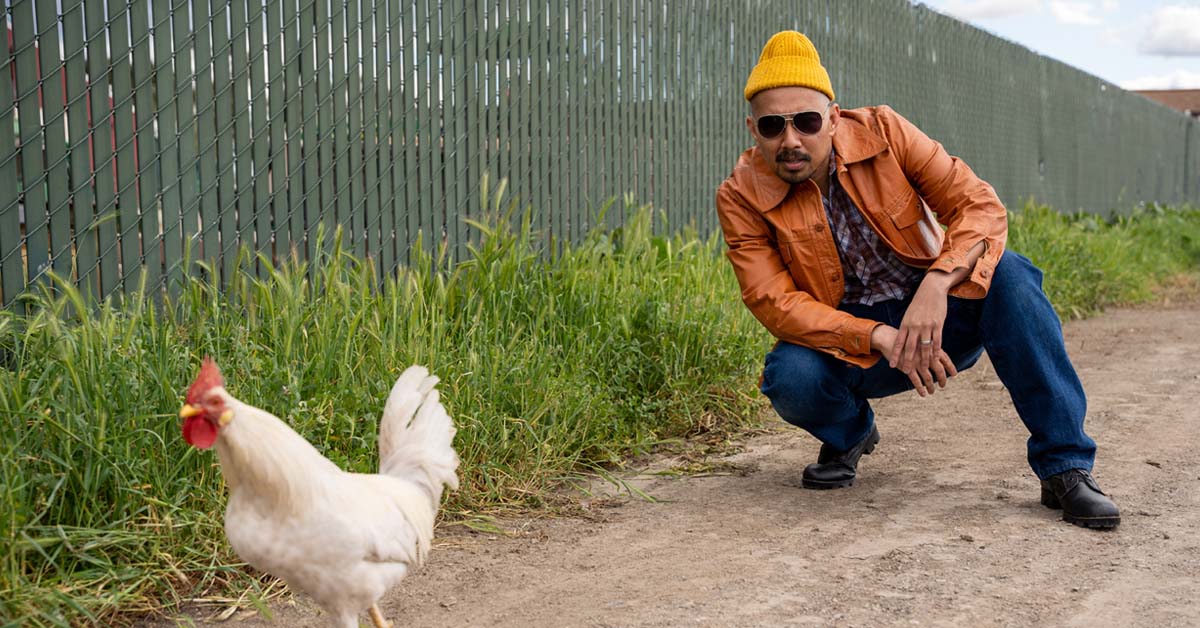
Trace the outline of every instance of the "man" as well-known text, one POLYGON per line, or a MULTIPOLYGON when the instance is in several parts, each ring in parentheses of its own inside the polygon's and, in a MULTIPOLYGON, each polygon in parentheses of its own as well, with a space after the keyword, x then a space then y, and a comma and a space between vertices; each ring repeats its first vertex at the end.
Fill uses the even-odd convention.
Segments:
POLYGON ((1030 434, 1027 460, 1041 481, 1043 505, 1063 509, 1063 520, 1093 529, 1117 527, 1120 512, 1091 476, 1096 444, 1082 431, 1087 399, 1066 353, 1059 320, 1041 288, 1041 272, 1024 257, 1005 250, 1007 212, 990 186, 899 114, 884 106, 841 111, 814 45, 799 32, 784 31, 768 40, 743 92, 752 110, 745 123, 756 145, 745 152, 716 195, 720 221, 746 306, 779 341, 766 359, 760 388, 783 419, 810 432, 823 443, 816 463, 806 466, 801 483, 805 488, 828 489, 852 486, 860 456, 871 453, 880 439, 869 400, 915 388, 922 397, 932 394, 960 371, 973 365, 985 349, 1030 434))

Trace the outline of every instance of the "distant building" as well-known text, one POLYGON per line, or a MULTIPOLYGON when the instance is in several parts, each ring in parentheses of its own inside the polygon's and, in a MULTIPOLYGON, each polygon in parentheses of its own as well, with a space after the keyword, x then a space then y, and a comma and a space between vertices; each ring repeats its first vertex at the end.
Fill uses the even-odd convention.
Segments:
POLYGON ((1143 95, 1162 104, 1190 115, 1195 118, 1200 119, 1200 89, 1177 89, 1175 90, 1135 90, 1135 93, 1143 95))

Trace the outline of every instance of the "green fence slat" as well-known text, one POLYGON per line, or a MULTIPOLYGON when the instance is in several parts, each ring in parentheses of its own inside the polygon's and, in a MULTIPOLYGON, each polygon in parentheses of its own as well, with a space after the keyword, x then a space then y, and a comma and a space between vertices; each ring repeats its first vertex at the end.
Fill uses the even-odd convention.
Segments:
POLYGON ((302 143, 303 169, 303 200, 305 217, 306 237, 303 250, 306 259, 313 259, 315 255, 315 239, 317 226, 322 220, 321 172, 319 155, 320 133, 320 103, 318 89, 319 80, 317 68, 323 66, 317 58, 320 38, 314 34, 317 27, 317 5, 325 2, 318 0, 302 2, 298 17, 301 37, 300 72, 302 105, 300 118, 302 143))
POLYGON ((545 111, 546 101, 554 97, 547 93, 546 55, 544 50, 547 28, 545 21, 545 1, 530 0, 530 24, 525 28, 528 54, 524 55, 530 67, 527 89, 529 109, 528 135, 529 139, 527 147, 529 173, 526 177, 530 183, 529 203, 534 209, 534 228, 542 233, 544 237, 551 234, 550 208, 546 198, 546 188, 549 182, 548 178, 539 175, 548 170, 543 141, 543 137, 546 132, 546 120, 545 111))
POLYGON ((129 232, 136 232, 140 240, 138 249, 142 266, 135 271, 145 273, 146 289, 156 294, 161 287, 163 262, 161 232, 159 213, 159 197, 162 187, 157 160, 161 150, 155 134, 154 113, 155 109, 153 47, 151 24, 151 6, 149 0, 132 0, 130 5, 131 39, 133 50, 132 78, 136 115, 133 119, 136 147, 135 173, 137 189, 136 225, 131 225, 129 232))
POLYGON ((379 164, 379 185, 377 202, 379 215, 380 246, 377 254, 383 274, 382 278, 394 273, 398 263, 398 251, 403 251, 405 246, 399 236, 394 208, 397 170, 395 143, 398 124, 393 103, 398 93, 395 71, 400 52, 395 46, 398 23, 397 1, 389 0, 383 4, 375 18, 378 38, 376 61, 379 83, 375 90, 379 132, 377 149, 379 164))
POLYGON ((237 260, 238 238, 237 213, 238 198, 235 165, 235 126, 239 115, 234 106, 234 67, 240 69, 245 66, 231 66, 234 54, 245 55, 238 48, 240 31, 234 31, 233 22, 239 19, 245 21, 244 7, 236 7, 237 2, 215 7, 212 22, 213 125, 215 132, 215 179, 212 183, 216 198, 211 235, 219 237, 220 272, 222 283, 230 286, 235 279, 235 264, 237 260))
POLYGON ((556 92, 558 96, 554 113, 555 127, 553 134, 554 163, 565 166, 562 174, 565 185, 558 187, 559 193, 554 210, 561 215, 560 236, 567 242, 577 241, 578 235, 577 226, 579 213, 582 207, 583 186, 580 175, 588 151, 576 134, 576 130, 591 124, 579 106, 582 97, 580 79, 583 60, 579 43, 582 36, 582 3, 574 7, 565 0, 552 0, 552 21, 556 19, 561 26, 556 32, 556 50, 551 52, 551 57, 558 66, 556 92), (573 149, 573 155, 568 152, 569 148, 573 149))
POLYGON ((409 50, 404 44, 405 21, 403 4, 398 0, 388 0, 388 27, 386 35, 389 48, 387 75, 389 90, 380 90, 388 111, 389 121, 386 149, 390 164, 384 207, 385 223, 393 237, 393 244, 390 251, 392 258, 385 252, 385 267, 389 273, 394 272, 396 267, 408 261, 409 237, 406 214, 407 206, 404 157, 407 150, 405 132, 406 97, 404 87, 407 78, 405 72, 405 53, 409 50))
MULTIPOLYGON (((333 185, 330 204, 336 208, 335 217, 330 226, 347 229, 351 219, 351 210, 349 190, 352 175, 349 160, 349 118, 348 105, 349 93, 347 71, 347 40, 346 7, 335 5, 330 16, 331 21, 332 55, 331 59, 332 75, 332 125, 330 129, 333 153, 333 185)), ((351 231, 344 234, 348 241, 354 237, 351 231)))
POLYGON ((485 45, 487 88, 484 116, 486 120, 487 163, 486 170, 489 175, 490 185, 495 186, 506 174, 502 171, 500 138, 504 136, 503 127, 505 120, 501 115, 500 99, 503 92, 500 68, 502 64, 501 49, 501 23, 499 17, 501 0, 487 0, 485 17, 487 26, 485 30, 488 34, 485 45))
POLYGON ((217 217, 219 202, 217 187, 218 159, 216 141, 217 126, 216 103, 214 99, 213 70, 214 63, 211 39, 217 27, 216 16, 210 14, 208 3, 194 1, 192 8, 196 29, 193 39, 194 44, 196 117, 195 122, 197 152, 196 185, 199 191, 196 210, 200 221, 198 235, 199 247, 198 252, 220 272, 220 250, 218 234, 219 223, 217 217))
POLYGON ((415 4, 405 2, 402 10, 403 60, 401 71, 401 97, 403 125, 404 165, 402 177, 406 200, 404 208, 406 239, 410 247, 406 257, 410 262, 414 260, 411 248, 419 236, 421 222, 419 205, 420 199, 420 178, 417 139, 419 128, 418 106, 419 102, 417 73, 423 65, 415 61, 419 48, 416 42, 418 23, 417 10, 415 4))
POLYGON ((443 200, 440 218, 450 245, 447 250, 452 259, 459 259, 455 246, 459 244, 459 217, 457 211, 456 178, 458 174, 458 158, 457 133, 458 127, 457 96, 460 89, 458 71, 463 60, 456 57, 455 49, 458 40, 455 31, 461 20, 455 0, 442 0, 441 5, 441 14, 437 20, 440 36, 436 50, 439 57, 441 95, 438 99, 442 124, 442 137, 439 143, 442 149, 443 162, 440 177, 443 200))
MULTIPOLYGON (((177 63, 174 78, 173 94, 177 127, 179 170, 180 236, 185 256, 190 256, 190 260, 196 260, 200 254, 198 201, 199 197, 197 129, 193 108, 196 103, 192 83, 194 72, 189 61, 194 41, 194 36, 190 24, 189 0, 179 0, 174 3, 172 23, 175 56, 177 63)), ((182 268, 183 273, 190 274, 191 268, 182 268)))
POLYGON ((45 133, 40 121, 39 101, 42 97, 41 78, 38 69, 38 49, 35 44, 37 31, 32 3, 17 3, 13 10, 14 28, 11 34, 15 53, 17 107, 19 115, 20 160, 24 198, 26 269, 30 282, 37 280, 49 267, 49 227, 47 207, 47 180, 41 148, 45 133))
MULTIPOLYGON (((604 154, 602 158, 602 173, 600 194, 605 196, 622 194, 622 182, 617 178, 621 176, 621 164, 630 157, 621 153, 622 148, 621 135, 625 129, 616 113, 620 105, 621 75, 619 71, 621 50, 619 42, 620 18, 621 7, 619 3, 610 3, 605 8, 605 17, 603 26, 604 64, 606 68, 606 83, 604 91, 603 128, 607 130, 608 139, 604 143, 604 154)), ((609 212, 605 219, 607 225, 611 226, 616 224, 615 212, 609 212)))
POLYGON ((363 167, 363 206, 361 211, 364 216, 364 238, 363 247, 376 271, 382 276, 381 256, 384 246, 380 217, 380 116, 377 107, 379 83, 376 40, 368 35, 383 31, 376 23, 378 5, 365 5, 360 19, 362 38, 362 66, 363 86, 361 100, 363 131, 362 135, 364 160, 363 167))
POLYGON ((62 4, 63 52, 65 61, 63 72, 64 98, 67 105, 67 126, 69 171, 60 185, 69 191, 69 213, 73 214, 74 230, 74 260, 76 284, 87 299, 99 295, 97 279, 98 250, 97 235, 94 227, 93 188, 91 180, 91 153, 89 149, 90 130, 88 120, 87 103, 88 93, 86 72, 83 0, 65 0, 62 4))
MULTIPOLYGON (((232 161, 235 167, 233 186, 227 188, 228 182, 222 182, 222 191, 236 191, 231 203, 226 203, 221 224, 221 235, 237 246, 256 252, 256 188, 254 154, 255 149, 252 104, 256 85, 253 81, 254 68, 252 59, 258 59, 262 47, 254 48, 255 42, 252 35, 256 21, 255 16, 247 11, 246 2, 233 2, 229 8, 231 76, 226 97, 232 113, 232 128, 224 131, 233 141, 232 161)), ((257 261, 250 261, 243 270, 250 271, 257 267, 257 261)))
POLYGON ((284 260, 291 245, 291 209, 288 202, 288 191, 289 186, 285 139, 286 129, 285 112, 287 100, 291 96, 285 75, 285 50, 282 28, 282 1, 267 2, 265 9, 267 68, 266 73, 266 85, 270 88, 264 98, 267 111, 269 132, 267 137, 257 138, 256 141, 269 142, 269 152, 266 158, 266 169, 259 176, 270 176, 269 188, 271 221, 269 245, 260 244, 268 253, 269 258, 277 264, 284 260))
POLYGON ((419 171, 418 177, 419 187, 418 197, 419 215, 418 228, 425 245, 435 252, 440 238, 440 228, 435 233, 432 200, 435 185, 433 179, 438 170, 438 164, 434 164, 437 151, 433 146, 438 140, 437 134, 432 130, 433 125, 431 100, 436 96, 436 82, 437 76, 436 59, 431 55, 430 28, 430 18, 427 5, 418 1, 415 16, 416 38, 414 43, 416 52, 415 81, 417 124, 416 146, 419 171))
POLYGON ((531 0, 518 0, 518 7, 516 24, 518 37, 517 53, 518 81, 518 125, 517 150, 514 159, 518 165, 512 175, 517 178, 517 188, 522 206, 537 204, 533 192, 533 176, 531 142, 531 134, 534 118, 532 107, 533 89, 532 85, 530 53, 530 41, 532 26, 527 17, 531 0))
MULTIPOLYGON (((495 103, 498 125, 496 176, 498 180, 502 178, 509 179, 511 184, 515 185, 512 161, 512 139, 515 134, 513 120, 516 109, 514 102, 516 87, 513 80, 512 49, 514 38, 514 27, 512 22, 513 0, 498 0, 496 8, 498 26, 496 52, 497 99, 495 103)), ((512 194, 516 187, 508 187, 508 193, 512 194)))
MULTIPOLYGON (((318 0, 315 5, 316 51, 316 100, 314 104, 317 109, 317 127, 319 131, 319 140, 316 148, 318 163, 321 216, 321 221, 331 237, 336 225, 333 137, 334 125, 333 113, 332 56, 329 47, 335 43, 332 27, 332 17, 329 12, 328 4, 323 0, 318 0)), ((328 248, 330 237, 322 244, 328 248)))
POLYGON ((347 74, 345 78, 348 108, 348 133, 346 137, 347 175, 346 185, 341 194, 349 198, 347 220, 344 224, 351 250, 359 258, 365 257, 363 193, 364 168, 361 150, 363 128, 361 83, 359 79, 361 70, 359 46, 361 34, 361 26, 357 3, 349 2, 346 6, 346 24, 348 41, 346 50, 347 74))
POLYGON ((172 64, 173 26, 176 17, 171 0, 153 0, 154 31, 156 106, 154 113, 157 126, 157 165, 161 179, 160 188, 157 192, 162 214, 162 230, 161 243, 164 278, 169 291, 176 290, 183 272, 182 264, 181 217, 182 213, 181 196, 181 172, 179 164, 179 143, 177 110, 176 77, 172 64))
POLYGON ((542 162, 539 173, 559 171, 556 182, 546 178, 542 183, 543 189, 541 197, 543 205, 540 209, 546 216, 550 241, 555 243, 565 237, 566 207, 561 194, 570 188, 569 169, 558 153, 564 140, 561 136, 561 108, 567 99, 563 83, 562 41, 564 36, 564 24, 558 0, 549 0, 545 6, 547 27, 542 49, 543 62, 542 69, 545 73, 544 86, 538 96, 542 122, 539 131, 541 140, 538 148, 542 162))
POLYGON ((309 226, 309 219, 304 198, 306 193, 303 175, 303 158, 300 138, 304 127, 303 75, 301 68, 301 56, 306 44, 302 38, 312 32, 301 30, 297 2, 284 2, 282 6, 282 32, 286 102, 284 109, 286 117, 286 171, 287 193, 285 200, 289 214, 288 246, 279 254, 289 256, 294 252, 303 259, 305 252, 305 242, 309 226))
MULTIPOLYGON (((0 80, 0 145, 4 150, 0 155, 0 189, 5 195, 0 202, 0 306, 9 308, 25 287, 26 278, 22 256, 23 239, 21 235, 20 213, 23 209, 16 191, 22 189, 18 174, 18 161, 21 157, 21 151, 7 148, 17 146, 18 133, 13 132, 17 121, 13 113, 17 98, 12 80, 0 80)), ((10 77, 16 60, 10 50, 6 49, 0 59, 0 76, 10 77)))
POLYGON ((67 160, 68 142, 65 131, 66 109, 63 76, 63 63, 60 59, 59 15, 54 3, 35 3, 40 34, 38 50, 42 76, 42 121, 45 139, 45 170, 47 193, 49 256, 50 267, 60 277, 72 279, 73 234, 71 230, 69 204, 69 164, 67 160))
POLYGON ((127 15, 129 7, 125 6, 115 14, 109 14, 109 37, 111 56, 110 73, 113 109, 112 113, 116 167, 117 221, 117 238, 116 247, 119 254, 120 274, 119 280, 122 290, 129 292, 137 288, 137 279, 141 271, 142 261, 139 238, 140 218, 138 210, 137 165, 133 119, 134 115, 134 102, 130 37, 127 15))
MULTIPOLYGON (((468 64, 467 71, 469 78, 465 99, 466 125, 462 132, 464 139, 462 148, 469 163, 463 176, 466 188, 471 191, 467 196, 467 200, 460 205, 460 218, 465 219, 478 219, 479 203, 482 193, 479 186, 487 169, 487 146, 489 129, 485 122, 486 62, 487 31, 486 26, 486 6, 484 0, 467 0, 465 11, 465 58, 468 64)), ((464 227, 461 237, 461 246, 467 246, 477 241, 478 235, 476 230, 464 227)), ((460 253, 462 260, 467 256, 460 253)))
MULTIPOLYGON (((267 70, 270 57, 265 33, 267 17, 266 9, 255 3, 247 16, 250 74, 249 92, 250 122, 250 162, 246 164, 253 174, 253 250, 271 260, 272 254, 272 234, 275 227, 272 212, 272 186, 269 106, 268 97, 269 92, 267 70)), ((258 277, 266 277, 266 270, 256 261, 255 266, 258 277)), ((244 232, 249 223, 244 223, 242 227, 244 232)), ((333 185, 332 176, 328 185, 333 185)))

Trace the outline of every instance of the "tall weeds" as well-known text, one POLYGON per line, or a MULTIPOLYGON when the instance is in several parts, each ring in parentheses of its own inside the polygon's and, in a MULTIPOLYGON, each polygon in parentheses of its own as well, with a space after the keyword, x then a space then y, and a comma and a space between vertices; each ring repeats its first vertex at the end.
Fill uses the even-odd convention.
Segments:
MULTIPOLYGON (((530 216, 495 195, 469 260, 451 269, 429 255, 385 278, 341 247, 336 233, 316 248, 324 253, 310 263, 272 264, 243 255, 228 286, 216 286, 204 264, 160 305, 141 293, 92 308, 66 283, 32 296, 34 315, 0 314, 0 626, 110 624, 116 613, 173 605, 196 596, 257 589, 225 544, 221 521, 224 503, 222 479, 213 454, 188 448, 179 436, 177 409, 202 355, 215 356, 234 396, 278 414, 344 469, 375 470, 377 418, 391 383, 408 364, 426 364, 442 378, 443 399, 457 423, 463 487, 445 505, 452 518, 503 505, 536 506, 565 473, 614 462, 659 442, 713 425, 752 421, 764 407, 753 386, 770 338, 744 309, 719 237, 700 239, 686 230, 667 237, 668 229, 651 209, 626 206, 622 229, 593 232, 575 247, 546 242, 530 228, 530 216), (271 269, 264 278, 254 275, 258 265, 271 269)), ((1063 315, 1084 315, 1111 303, 1146 299, 1158 280, 1200 267, 1200 211, 1148 207, 1127 218, 1064 217, 1033 205, 1013 217, 1009 247, 1029 255, 1046 270, 1046 289, 1063 315)))
POLYGON ((372 473, 377 466, 376 434, 379 412, 395 378, 411 363, 425 364, 442 379, 443 400, 457 423, 463 485, 445 507, 454 517, 505 504, 536 506, 563 474, 605 463, 720 420, 730 424, 754 418, 756 368, 771 341, 742 307, 718 238, 656 235, 654 211, 629 206, 622 230, 592 232, 579 247, 545 246, 529 217, 495 197, 469 261, 450 269, 429 256, 387 278, 344 251, 335 237, 313 263, 290 262, 258 279, 253 258, 243 257, 229 286, 192 277, 159 307, 141 294, 90 309, 68 284, 34 297, 36 313, 27 319, 0 313, 0 412, 5 417, 0 429, 0 616, 23 626, 112 621, 111 612, 152 608, 211 592, 252 586, 223 541, 223 482, 213 454, 188 447, 179 436, 177 409, 202 355, 215 356, 235 397, 276 413, 342 468, 372 473))

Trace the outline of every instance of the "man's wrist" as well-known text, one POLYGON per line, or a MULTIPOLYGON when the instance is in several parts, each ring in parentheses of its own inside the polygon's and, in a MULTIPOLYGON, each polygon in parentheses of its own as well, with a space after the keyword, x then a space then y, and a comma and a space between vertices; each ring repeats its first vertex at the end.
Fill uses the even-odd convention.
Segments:
POLYGON ((950 289, 955 283, 953 274, 945 271, 930 269, 925 275, 922 284, 938 290, 943 293, 948 293, 950 289))

